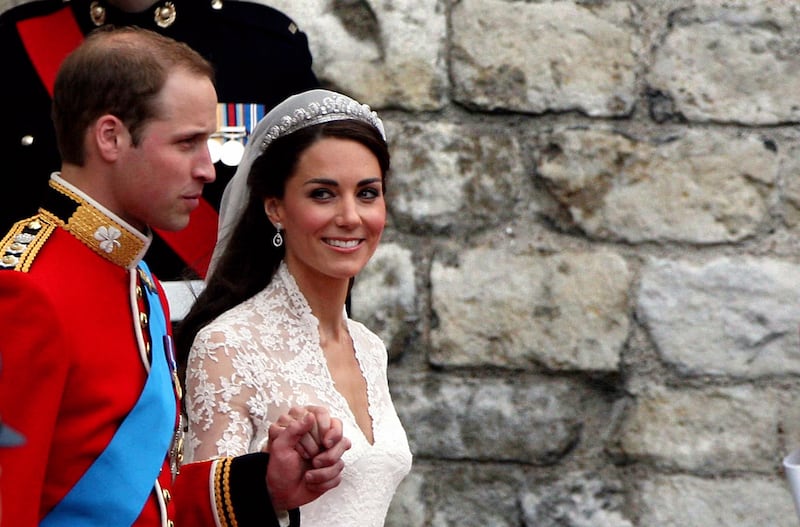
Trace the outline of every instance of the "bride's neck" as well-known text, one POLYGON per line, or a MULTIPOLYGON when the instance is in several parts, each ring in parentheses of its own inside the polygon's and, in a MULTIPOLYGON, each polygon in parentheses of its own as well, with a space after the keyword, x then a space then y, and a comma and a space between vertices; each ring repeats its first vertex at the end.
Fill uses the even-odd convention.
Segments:
POLYGON ((287 265, 289 270, 309 305, 314 316, 319 320, 320 330, 336 334, 343 326, 343 309, 346 299, 350 281, 346 279, 326 279, 322 275, 299 272, 291 265, 287 265))

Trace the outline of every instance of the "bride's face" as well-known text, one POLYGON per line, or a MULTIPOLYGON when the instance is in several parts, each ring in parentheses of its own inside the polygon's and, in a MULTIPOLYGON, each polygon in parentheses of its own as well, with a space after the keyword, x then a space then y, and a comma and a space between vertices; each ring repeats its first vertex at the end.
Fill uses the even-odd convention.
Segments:
POLYGON ((294 174, 287 180, 283 199, 269 198, 265 201, 265 208, 273 224, 280 222, 284 229, 286 262, 293 275, 319 276, 347 280, 357 274, 367 263, 376 250, 386 222, 386 206, 384 198, 381 169, 377 159, 369 149, 357 141, 337 138, 323 138, 301 153, 294 174))

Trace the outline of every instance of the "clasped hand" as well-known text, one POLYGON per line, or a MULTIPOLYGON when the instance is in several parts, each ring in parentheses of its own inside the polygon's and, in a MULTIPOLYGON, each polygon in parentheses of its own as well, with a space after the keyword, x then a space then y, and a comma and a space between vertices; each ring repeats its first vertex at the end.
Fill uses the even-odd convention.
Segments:
POLYGON ((331 417, 326 408, 314 406, 294 407, 270 426, 268 444, 265 450, 271 454, 267 470, 267 483, 275 510, 289 510, 310 502, 340 483, 344 463, 341 457, 351 446, 350 440, 344 437, 341 420, 331 417))

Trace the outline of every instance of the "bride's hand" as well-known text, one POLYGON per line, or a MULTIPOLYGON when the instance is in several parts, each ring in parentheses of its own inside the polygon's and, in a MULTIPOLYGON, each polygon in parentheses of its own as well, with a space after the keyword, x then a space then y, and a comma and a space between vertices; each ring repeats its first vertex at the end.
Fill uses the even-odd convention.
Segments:
MULTIPOLYGON (((311 430, 302 437, 296 446, 297 452, 305 459, 310 459, 331 446, 342 437, 341 422, 337 419, 332 419, 325 408, 317 406, 307 406, 305 407, 292 407, 286 414, 282 414, 272 426, 276 426, 280 428, 287 428, 292 422, 302 420, 309 413, 315 416, 311 430)), ((269 452, 274 433, 270 432, 268 442, 265 451, 269 452)))

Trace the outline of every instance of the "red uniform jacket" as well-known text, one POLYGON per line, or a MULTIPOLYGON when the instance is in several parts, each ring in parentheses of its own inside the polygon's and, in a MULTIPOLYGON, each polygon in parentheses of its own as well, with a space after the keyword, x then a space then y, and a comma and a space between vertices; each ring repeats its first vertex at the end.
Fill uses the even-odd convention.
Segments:
MULTIPOLYGON (((147 353, 135 327, 143 323, 137 298, 136 267, 151 239, 98 208, 87 197, 62 184, 51 182, 52 187, 39 216, 18 223, 0 243, 0 307, 2 375, 0 379, 0 414, 5 422, 25 435, 25 446, 0 450, 0 483, 3 523, 15 527, 34 527, 65 495, 100 454, 135 403, 146 380, 147 353)), ((135 526, 180 526, 278 525, 264 481, 266 453, 184 465, 174 482, 166 451, 161 472, 135 526)), ((142 441, 147 441, 148 430, 142 430, 142 441)))

